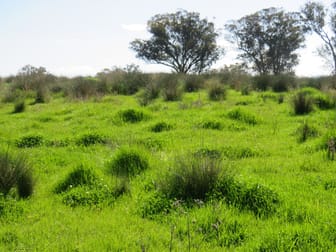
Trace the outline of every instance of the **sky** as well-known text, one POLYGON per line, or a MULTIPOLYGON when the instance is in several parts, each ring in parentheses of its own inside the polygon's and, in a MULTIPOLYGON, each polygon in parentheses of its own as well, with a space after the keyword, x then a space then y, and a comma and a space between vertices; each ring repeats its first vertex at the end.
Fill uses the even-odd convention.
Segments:
MULTIPOLYGON (((94 75, 105 68, 122 67, 131 64, 139 65, 141 70, 146 72, 171 71, 168 67, 155 64, 149 64, 135 57, 136 53, 129 48, 130 42, 137 38, 145 39, 151 37, 146 28, 146 23, 155 14, 172 13, 182 9, 189 11, 199 12, 201 17, 215 23, 216 29, 222 29, 228 21, 237 19, 265 8, 274 7, 280 7, 288 11, 297 11, 305 4, 306 0, 209 0, 205 1, 185 0, 172 0, 168 1, 148 0, 137 1, 123 0, 0 0, 0 77, 15 74, 24 66, 28 64, 38 67, 42 66, 46 68, 48 72, 58 75, 70 76, 83 75, 94 75)), ((295 70, 298 76, 316 76, 330 73, 321 58, 317 56, 316 51, 321 42, 316 36, 309 36, 304 49, 300 49, 300 63, 295 70)), ((237 54, 232 45, 225 41, 224 35, 218 38, 218 43, 226 48, 226 54, 212 68, 220 68, 237 62, 235 58, 237 54)), ((321 0, 326 6, 330 6, 332 0, 321 0)))

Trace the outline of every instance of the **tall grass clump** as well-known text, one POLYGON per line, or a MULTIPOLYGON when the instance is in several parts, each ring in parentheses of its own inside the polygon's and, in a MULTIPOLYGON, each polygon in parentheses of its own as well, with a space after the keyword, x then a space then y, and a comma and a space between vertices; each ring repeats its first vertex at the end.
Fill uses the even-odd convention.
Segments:
POLYGON ((168 131, 172 129, 172 125, 169 124, 165 122, 159 122, 157 123, 151 127, 151 131, 157 133, 164 131, 168 131))
POLYGON ((160 89, 159 85, 156 81, 152 80, 150 81, 149 81, 142 91, 141 91, 137 97, 138 101, 141 106, 146 106, 151 103, 154 99, 158 98, 160 93, 160 89))
POLYGON ((188 155, 187 156, 179 157, 175 160, 173 168, 169 172, 162 180, 160 183, 160 189, 168 198, 173 199, 179 199, 187 201, 191 201, 196 199, 201 200, 205 200, 209 192, 213 189, 221 171, 221 164, 220 160, 202 156, 188 155))
POLYGON ((307 93, 303 91, 299 91, 293 96, 292 100, 292 104, 295 116, 296 115, 302 115, 310 113, 313 109, 313 100, 311 96, 307 93))
POLYGON ((77 167, 72 171, 59 183, 57 185, 54 189, 55 193, 60 193, 65 192, 75 187, 82 186, 92 186, 96 184, 99 180, 98 175, 90 168, 85 167, 84 165, 81 165, 77 167))
POLYGON ((166 101, 176 101, 181 100, 183 92, 182 91, 182 83, 181 77, 177 74, 165 74, 163 75, 162 75, 160 79, 159 79, 162 90, 161 90, 163 98, 166 101))
POLYGON ((147 116, 141 111, 136 110, 132 109, 125 109, 127 110, 119 111, 118 115, 121 120, 122 121, 126 123, 136 123, 141 121, 145 119, 147 116))
POLYGON ((44 138, 42 136, 38 135, 26 135, 28 136, 24 136, 17 140, 16 141, 16 146, 19 148, 30 148, 42 146, 44 142, 44 138))
POLYGON ((4 194, 6 197, 12 189, 12 188, 17 187, 17 192, 20 198, 26 198, 32 195, 34 187, 34 182, 32 173, 31 168, 27 160, 24 156, 20 154, 16 155, 10 154, 8 150, 6 151, 1 150, 0 153, 0 193, 4 194))
POLYGON ((26 108, 26 104, 24 100, 19 100, 15 102, 14 107, 13 113, 20 113, 24 112, 26 108))
POLYGON ((209 100, 216 101, 220 101, 225 99, 226 97, 226 90, 223 84, 221 84, 218 80, 214 79, 207 81, 208 92, 208 96, 209 100))
POLYGON ((304 142, 309 138, 313 137, 317 137, 319 134, 318 130, 313 126, 312 126, 306 121, 304 121, 298 128, 296 131, 296 133, 298 137, 298 142, 304 142))
POLYGON ((231 119, 239 121, 252 125, 254 125, 258 123, 258 120, 255 115, 252 114, 247 111, 244 110, 240 108, 237 108, 232 110, 227 113, 227 116, 231 119))
POLYGON ((119 149, 115 154, 109 164, 109 168, 112 174, 121 177, 127 178, 132 177, 141 173, 149 168, 149 162, 146 154, 138 149, 134 148, 128 148, 124 147, 124 148, 119 149))
POLYGON ((106 143, 106 141, 105 137, 100 135, 101 134, 95 133, 87 133, 78 138, 76 142, 77 145, 87 147, 91 145, 102 144, 106 143))
POLYGON ((196 92, 203 87, 204 83, 204 77, 200 75, 190 74, 191 75, 186 75, 185 77, 184 90, 187 92, 196 92))

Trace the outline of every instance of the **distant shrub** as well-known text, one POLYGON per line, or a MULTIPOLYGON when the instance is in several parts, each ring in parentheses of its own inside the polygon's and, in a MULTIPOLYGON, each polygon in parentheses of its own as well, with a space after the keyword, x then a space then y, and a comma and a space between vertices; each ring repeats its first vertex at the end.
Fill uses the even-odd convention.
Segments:
POLYGON ((273 76, 272 79, 272 90, 275 92, 286 92, 288 91, 290 87, 292 87, 296 86, 295 79, 295 77, 291 75, 281 74, 282 75, 273 76))
POLYGON ((278 104, 282 104, 284 101, 285 96, 283 94, 279 94, 278 97, 278 104))
POLYGON ((187 92, 195 92, 197 91, 203 86, 204 82, 204 77, 200 75, 196 75, 192 74, 193 75, 186 75, 185 77, 184 90, 187 92))
POLYGON ((183 93, 181 87, 181 78, 179 75, 175 74, 164 74, 160 79, 160 85, 162 88, 162 95, 164 100, 167 101, 177 101, 181 99, 183 93))
POLYGON ((121 148, 123 149, 119 149, 112 159, 109 165, 109 166, 111 173, 120 177, 131 177, 139 174, 145 170, 149 168, 149 163, 147 157, 143 152, 136 149, 126 148, 121 148))
POLYGON ((96 185, 99 180, 98 176, 92 169, 84 167, 83 165, 80 165, 68 174, 63 181, 60 182, 54 189, 55 193, 62 193, 67 191, 75 187, 84 186, 91 186, 96 185))
POLYGON ((46 103, 50 101, 50 96, 49 92, 50 92, 47 86, 45 85, 41 85, 37 88, 36 92, 35 103, 46 103))
POLYGON ((219 130, 223 129, 223 124, 222 126, 221 122, 215 121, 205 121, 207 122, 203 122, 201 125, 202 128, 207 129, 219 130))
POLYGON ((322 94, 318 95, 313 98, 314 100, 314 102, 318 108, 328 110, 326 109, 331 109, 335 108, 335 101, 330 97, 326 95, 322 94))
POLYGON ((226 90, 223 84, 222 85, 219 81, 213 80, 214 81, 209 81, 207 82, 208 90, 208 96, 210 100, 215 101, 220 101, 225 99, 226 97, 226 90))
POLYGON ((73 79, 72 79, 70 84, 67 87, 65 91, 65 95, 70 97, 73 99, 81 99, 85 100, 95 96, 98 94, 97 85, 98 87, 98 81, 92 78, 82 77, 77 77, 73 79))
POLYGON ((151 131, 156 133, 164 131, 168 131, 172 129, 172 126, 169 124, 165 122, 159 122, 157 123, 151 127, 151 131))
POLYGON ((16 146, 19 148, 30 148, 42 146, 44 142, 44 138, 42 136, 38 135, 29 135, 21 138, 16 141, 16 146))
POLYGON ((119 114, 120 119, 124 122, 129 123, 136 123, 141 121, 145 119, 146 118, 145 114, 141 111, 139 111, 132 109, 126 109, 128 110, 119 111, 118 116, 119 114))
POLYGON ((81 137, 77 139, 76 143, 77 145, 87 147, 91 145, 101 144, 106 143, 106 138, 97 133, 88 133, 81 136, 81 137))
POLYGON ((305 142, 308 138, 313 137, 315 137, 319 135, 319 134, 316 128, 310 125, 309 125, 307 121, 304 121, 299 127, 296 131, 296 133, 298 137, 298 141, 301 142, 305 142))
POLYGON ((271 76, 267 75, 258 75, 260 76, 256 76, 253 78, 253 82, 254 88, 258 91, 266 91, 267 89, 271 88, 272 84, 272 81, 271 76))
POLYGON ((14 106, 14 110, 13 113, 20 113, 24 112, 26 108, 26 104, 24 100, 20 100, 16 102, 15 102, 14 106))
POLYGON ((149 82, 139 94, 137 97, 138 101, 141 106, 146 106, 151 103, 154 99, 158 98, 160 93, 160 89, 159 84, 153 80, 149 82))
POLYGON ((258 123, 256 116, 240 108, 236 108, 228 112, 228 114, 227 114, 229 118, 235 120, 239 121, 252 125, 254 125, 258 123))
POLYGON ((162 180, 160 184, 160 188, 163 193, 170 199, 181 199, 187 201, 191 201, 197 199, 201 200, 205 200, 207 195, 213 188, 218 178, 219 174, 221 170, 221 164, 220 160, 206 157, 191 155, 193 156, 181 157, 175 160, 175 166, 162 180))
POLYGON ((313 109, 313 100, 311 96, 305 92, 303 91, 299 91, 293 96, 292 103, 295 115, 302 115, 310 113, 313 109))
POLYGON ((34 184, 31 168, 27 160, 24 156, 20 155, 13 155, 6 151, 0 151, 0 193, 7 195, 13 187, 17 187, 19 197, 24 198, 31 196, 33 192, 34 184))

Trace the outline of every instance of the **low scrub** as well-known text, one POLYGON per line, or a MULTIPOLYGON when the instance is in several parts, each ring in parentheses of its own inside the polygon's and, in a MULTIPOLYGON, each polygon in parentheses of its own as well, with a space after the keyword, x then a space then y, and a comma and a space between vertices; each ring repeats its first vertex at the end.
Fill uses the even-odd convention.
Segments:
POLYGON ((223 129, 223 126, 221 122, 215 121, 206 121, 202 123, 201 126, 204 129, 221 130, 223 129))
POLYGON ((24 100, 20 100, 16 102, 15 101, 13 113, 20 113, 24 112, 26 108, 26 104, 24 100))
POLYGON ((220 101, 225 99, 226 97, 226 90, 223 84, 222 84, 217 80, 207 81, 208 91, 208 96, 209 100, 214 101, 220 101))
POLYGON ((38 135, 29 135, 21 138, 16 141, 16 146, 19 148, 30 148, 42 146, 44 143, 44 139, 42 136, 38 135))
POLYGON ((176 101, 181 100, 183 94, 182 85, 182 80, 180 76, 176 74, 165 74, 161 76, 160 81, 161 90, 163 98, 166 101, 176 101))
POLYGON ((186 92, 196 92, 204 86, 204 77, 200 75, 196 75, 192 74, 191 75, 187 75, 185 78, 184 89, 186 92))
POLYGON ((228 112, 227 115, 230 119, 240 121, 250 125, 256 125, 258 122, 258 120, 256 116, 240 108, 236 108, 228 112))
POLYGON ((29 164, 27 159, 22 155, 18 155, 10 154, 9 151, 0 151, 0 194, 8 195, 12 189, 16 187, 17 189, 18 196, 22 198, 26 198, 32 195, 34 187, 34 182, 31 168, 29 164))
POLYGON ((298 128, 296 131, 296 134, 298 138, 298 142, 304 142, 309 138, 317 137, 319 134, 318 130, 313 126, 311 125, 306 121, 304 121, 298 128))
POLYGON ((147 156, 145 153, 137 149, 129 148, 122 148, 117 151, 114 156, 110 162, 109 167, 112 174, 117 176, 120 177, 131 177, 139 174, 145 170, 149 169, 149 164, 147 156))

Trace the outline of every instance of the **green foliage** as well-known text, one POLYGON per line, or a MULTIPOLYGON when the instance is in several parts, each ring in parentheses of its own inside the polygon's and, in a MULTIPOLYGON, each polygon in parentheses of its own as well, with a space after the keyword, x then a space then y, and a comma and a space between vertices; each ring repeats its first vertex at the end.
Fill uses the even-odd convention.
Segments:
POLYGON ((106 138, 97 133, 88 133, 83 135, 75 141, 77 145, 87 147, 91 145, 102 144, 106 143, 106 138))
POLYGON ((123 122, 130 123, 136 123, 141 121, 145 119, 146 117, 146 115, 141 111, 136 110, 132 109, 125 109, 127 110, 119 111, 118 113, 119 117, 123 122))
POLYGON ((293 96, 292 100, 292 104, 295 115, 302 115, 310 113, 313 109, 313 100, 311 96, 304 91, 299 91, 293 96))
POLYGON ((227 116, 231 119, 243 122, 247 124, 254 125, 255 125, 259 122, 258 121, 256 117, 256 116, 240 108, 237 108, 232 110, 227 113, 227 116))
POLYGON ((83 165, 80 165, 67 175, 62 181, 58 183, 54 190, 55 193, 62 193, 68 191, 73 188, 75 187, 86 186, 92 186, 97 184, 99 180, 98 176, 92 169, 84 167, 83 165))
POLYGON ((33 192, 34 184, 31 168, 25 156, 19 155, 10 154, 9 151, 2 151, 1 149, 0 156, 0 194, 6 195, 15 187, 17 187, 19 197, 24 198, 31 196, 33 192))
POLYGON ((131 177, 139 174, 149 168, 149 164, 147 156, 144 152, 137 149, 129 148, 121 148, 116 152, 111 161, 109 165, 109 166, 111 173, 120 177, 131 177))
POLYGON ((137 97, 138 101, 141 106, 146 106, 152 102, 155 99, 159 97, 160 91, 159 83, 153 80, 152 80, 147 83, 147 84, 137 97))
POLYGON ((19 148, 30 148, 42 146, 44 142, 44 138, 42 136, 38 135, 29 135, 21 138, 16 141, 16 146, 19 148))
POLYGON ((228 146, 224 146, 223 148, 222 146, 222 151, 221 151, 223 155, 224 156, 230 159, 241 159, 254 157, 261 156, 262 154, 249 147, 240 147, 228 146))
POLYGON ((162 192, 170 199, 180 199, 188 201, 196 199, 203 200, 205 199, 207 195, 213 188, 221 170, 221 164, 220 160, 206 157, 191 155, 193 156, 181 157, 176 159, 174 166, 172 169, 160 183, 161 183, 160 187, 162 192))
POLYGON ((138 213, 144 218, 146 218, 153 219, 157 217, 160 219, 162 214, 166 214, 170 212, 172 208, 173 203, 172 200, 168 199, 165 195, 158 191, 152 191, 154 192, 149 192, 141 198, 138 204, 139 204, 138 213))
POLYGON ((194 152, 194 156, 197 158, 205 158, 216 159, 220 159, 222 155, 222 152, 220 150, 207 148, 201 148, 194 152))
POLYGON ((172 129, 172 126, 169 124, 165 122, 159 122, 157 123, 151 127, 151 131, 156 133, 164 131, 168 131, 172 129))
POLYGON ((184 79, 184 90, 187 92, 195 92, 199 90, 199 89, 203 87, 204 83, 204 77, 201 75, 186 75, 184 79))
POLYGON ((24 100, 17 100, 19 101, 15 102, 14 106, 14 110, 13 113, 20 113, 24 112, 26 108, 26 104, 24 100))
POLYGON ((49 92, 50 92, 47 86, 39 86, 36 91, 35 104, 40 103, 46 103, 50 101, 50 96, 49 92))
POLYGON ((90 78, 81 77, 77 77, 73 79, 72 79, 70 84, 67 87, 65 91, 66 96, 67 96, 73 99, 85 100, 98 95, 98 83, 96 79, 90 78))

